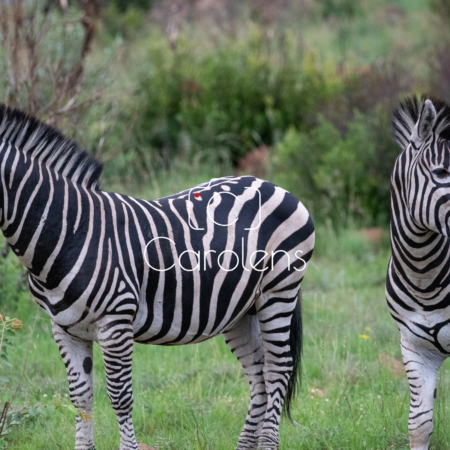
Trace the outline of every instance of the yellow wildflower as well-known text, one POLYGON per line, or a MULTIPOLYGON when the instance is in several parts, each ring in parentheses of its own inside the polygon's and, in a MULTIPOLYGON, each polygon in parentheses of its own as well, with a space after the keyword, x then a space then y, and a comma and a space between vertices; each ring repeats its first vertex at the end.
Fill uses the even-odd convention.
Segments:
POLYGON ((365 339, 369 339, 369 336, 365 335, 359 335, 360 338, 365 339))

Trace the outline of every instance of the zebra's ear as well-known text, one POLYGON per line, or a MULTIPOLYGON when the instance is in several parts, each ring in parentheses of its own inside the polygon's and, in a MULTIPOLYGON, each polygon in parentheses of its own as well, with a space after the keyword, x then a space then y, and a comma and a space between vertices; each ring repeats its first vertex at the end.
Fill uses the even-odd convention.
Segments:
POLYGON ((416 124, 412 133, 411 140, 417 148, 429 137, 431 133, 436 120, 436 111, 434 106, 431 100, 427 99, 424 103, 420 113, 419 118, 416 124))

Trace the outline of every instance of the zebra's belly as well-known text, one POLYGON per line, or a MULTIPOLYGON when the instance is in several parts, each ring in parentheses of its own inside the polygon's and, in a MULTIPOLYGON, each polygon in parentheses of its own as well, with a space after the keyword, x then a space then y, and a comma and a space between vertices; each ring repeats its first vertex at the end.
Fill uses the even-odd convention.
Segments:
POLYGON ((219 328, 212 331, 199 331, 197 326, 192 325, 187 332, 180 327, 173 326, 166 332, 160 328, 159 332, 151 331, 150 330, 142 334, 138 334, 135 338, 135 342, 147 344, 160 345, 182 345, 200 343, 215 337, 226 331, 224 328, 219 328))
POLYGON ((136 342, 159 345, 182 345, 202 342, 219 335, 231 328, 241 317, 245 315, 258 296, 259 289, 256 285, 248 296, 244 305, 230 303, 226 309, 222 311, 216 298, 212 298, 209 304, 209 309, 202 309, 198 298, 193 298, 192 302, 188 307, 181 305, 181 299, 178 307, 169 312, 153 304, 151 312, 147 303, 141 304, 133 325, 136 342))
POLYGON ((207 335, 187 334, 181 339, 179 340, 180 332, 171 332, 163 337, 156 339, 148 333, 142 335, 137 338, 135 338, 135 342, 144 344, 153 345, 161 345, 170 346, 181 345, 194 344, 204 342, 217 336, 223 333, 220 332, 207 335))

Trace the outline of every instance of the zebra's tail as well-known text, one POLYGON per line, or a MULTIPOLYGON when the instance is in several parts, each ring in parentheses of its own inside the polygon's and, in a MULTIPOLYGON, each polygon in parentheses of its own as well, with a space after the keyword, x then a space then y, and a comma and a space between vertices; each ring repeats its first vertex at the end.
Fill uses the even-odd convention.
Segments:
POLYGON ((295 397, 299 388, 301 379, 301 358, 303 338, 302 331, 301 296, 301 290, 299 290, 296 306, 291 320, 290 335, 290 349, 293 360, 293 372, 288 382, 283 408, 283 413, 291 420, 292 420, 290 408, 292 401, 295 397))

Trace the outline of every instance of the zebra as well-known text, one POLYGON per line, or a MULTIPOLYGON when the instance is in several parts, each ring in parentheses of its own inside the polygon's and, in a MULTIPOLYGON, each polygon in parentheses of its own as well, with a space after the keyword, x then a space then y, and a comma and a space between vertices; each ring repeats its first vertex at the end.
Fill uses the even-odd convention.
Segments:
POLYGON ((391 178, 391 243, 392 255, 389 262, 386 283, 386 296, 391 315, 396 320, 401 336, 401 350, 410 388, 409 436, 412 450, 427 450, 433 429, 433 407, 436 396, 437 372, 442 363, 450 354, 450 222, 450 108, 441 100, 411 97, 405 100, 393 114, 393 138, 402 150, 396 161, 391 178))
POLYGON ((201 342, 221 334, 241 364, 250 384, 251 398, 246 420, 237 444, 237 449, 273 450, 279 448, 279 423, 283 410, 290 418, 290 408, 300 380, 302 329, 300 285, 312 255, 315 237, 313 222, 306 209, 292 194, 270 183, 251 176, 232 176, 214 179, 174 195, 152 201, 141 200, 100 189, 98 181, 103 167, 57 130, 20 111, 0 106, 0 226, 11 249, 28 270, 28 283, 33 298, 51 319, 53 333, 67 371, 71 402, 77 410, 75 450, 95 450, 93 427, 93 343, 98 342, 104 360, 109 400, 118 420, 120 435, 120 450, 138 449, 132 422, 132 356, 134 343, 162 345, 181 345, 201 342))

